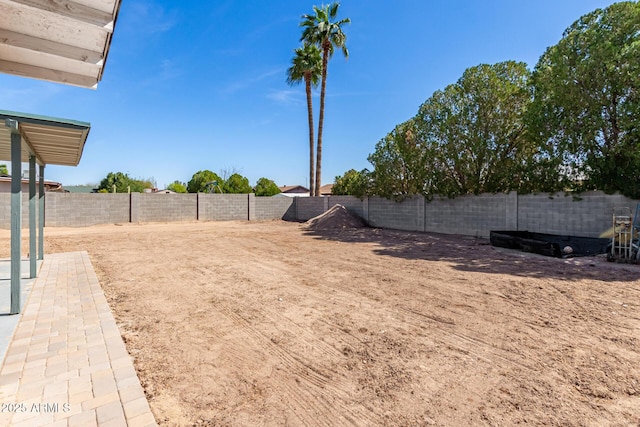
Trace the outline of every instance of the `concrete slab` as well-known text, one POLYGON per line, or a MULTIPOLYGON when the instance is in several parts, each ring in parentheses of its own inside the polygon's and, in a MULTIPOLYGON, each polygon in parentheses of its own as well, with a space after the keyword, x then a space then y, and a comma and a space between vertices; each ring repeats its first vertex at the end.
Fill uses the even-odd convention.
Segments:
MULTIPOLYGON (((10 271, 10 259, 0 259, 0 360, 3 360, 10 341, 20 318, 20 315, 10 315, 11 294, 10 271)), ((29 279, 29 272, 30 267, 28 258, 21 261, 21 288, 22 292, 21 299, 21 313, 23 309, 36 279, 29 279)), ((38 261, 38 272, 43 261, 38 261)))

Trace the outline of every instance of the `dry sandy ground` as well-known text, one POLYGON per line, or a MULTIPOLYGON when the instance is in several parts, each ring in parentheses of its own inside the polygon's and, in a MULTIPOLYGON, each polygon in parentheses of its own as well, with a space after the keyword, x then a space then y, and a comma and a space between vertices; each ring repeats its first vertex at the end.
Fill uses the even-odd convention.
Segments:
MULTIPOLYGON (((601 257, 561 260, 496 249, 483 242, 461 237, 368 229, 311 232, 298 223, 272 222, 226 222, 100 226, 74 229, 46 229, 47 252, 88 251, 135 363, 157 421, 162 425, 303 426, 517 425, 640 426, 640 266, 606 263, 601 257)), ((8 232, 0 232, 0 255, 8 255, 8 232)))

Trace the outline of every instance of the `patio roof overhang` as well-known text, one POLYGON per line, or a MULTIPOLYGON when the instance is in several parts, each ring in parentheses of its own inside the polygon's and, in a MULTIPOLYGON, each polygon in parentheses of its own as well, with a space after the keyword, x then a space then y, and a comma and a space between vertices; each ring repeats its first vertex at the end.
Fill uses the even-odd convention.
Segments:
POLYGON ((102 77, 121 1, 115 0, 0 0, 0 72, 95 89, 102 77))
POLYGON ((21 252, 22 185, 21 166, 23 162, 29 162, 29 250, 30 278, 37 277, 37 259, 43 259, 44 253, 43 228, 44 224, 44 168, 46 164, 75 166, 79 163, 90 128, 90 124, 85 122, 0 110, 0 160, 11 160, 11 182, 11 303, 10 314, 19 314, 21 307, 21 252), (36 194, 36 164, 40 165, 38 192, 36 194), (36 233, 38 234, 38 256, 36 252, 36 233), (38 208, 36 208, 36 195, 39 200, 38 208), (40 219, 36 221, 36 209, 40 219), (39 230, 35 232, 37 223, 39 230))
POLYGON ((6 125, 6 120, 14 120, 17 124, 22 141, 21 162, 28 162, 31 155, 35 156, 37 163, 42 166, 49 164, 56 165, 76 166, 79 164, 91 125, 85 122, 0 110, 0 160, 11 160, 11 128, 6 125))

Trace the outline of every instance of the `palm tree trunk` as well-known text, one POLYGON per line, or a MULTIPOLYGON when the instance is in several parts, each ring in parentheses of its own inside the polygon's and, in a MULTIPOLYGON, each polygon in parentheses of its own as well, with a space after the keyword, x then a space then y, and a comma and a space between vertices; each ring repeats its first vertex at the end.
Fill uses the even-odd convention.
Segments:
POLYGON ((313 197, 315 188, 314 181, 314 131, 313 120, 312 103, 311 80, 311 75, 305 75, 305 81, 307 101, 308 114, 309 134, 309 147, 310 151, 309 160, 309 195, 313 197))
POLYGON ((315 182, 316 184, 315 195, 316 197, 320 196, 321 179, 322 157, 322 140, 324 116, 325 97, 327 70, 329 50, 330 46, 327 44, 327 40, 323 45, 322 81, 321 84, 320 105, 317 146, 316 169, 316 178, 315 182))

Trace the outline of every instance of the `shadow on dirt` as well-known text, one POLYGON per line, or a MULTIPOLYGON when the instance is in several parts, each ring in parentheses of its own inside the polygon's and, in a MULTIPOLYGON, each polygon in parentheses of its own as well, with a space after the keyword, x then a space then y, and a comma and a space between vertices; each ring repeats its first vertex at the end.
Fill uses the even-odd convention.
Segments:
POLYGON ((636 281, 640 276, 640 266, 636 265, 608 263, 605 256, 576 257, 567 259, 547 257, 540 255, 495 247, 491 246, 488 239, 465 236, 403 231, 373 228, 353 228, 322 230, 314 230, 302 224, 301 227, 305 235, 319 239, 350 243, 360 243, 375 244, 373 252, 379 255, 419 260, 451 262, 453 268, 460 271, 485 273, 506 274, 522 277, 549 278, 569 281, 587 279, 609 282, 618 281, 636 281))

